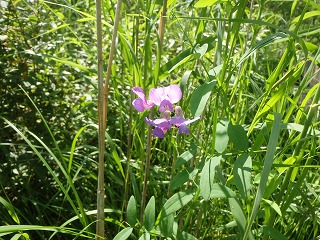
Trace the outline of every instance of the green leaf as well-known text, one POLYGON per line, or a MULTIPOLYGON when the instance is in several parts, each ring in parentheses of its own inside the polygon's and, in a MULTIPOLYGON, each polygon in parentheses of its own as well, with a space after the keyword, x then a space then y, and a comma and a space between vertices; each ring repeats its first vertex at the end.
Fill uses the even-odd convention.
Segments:
POLYGON ((207 52, 208 48, 208 44, 207 43, 202 45, 198 44, 195 48, 195 52, 200 54, 200 58, 201 57, 207 52))
POLYGON ((124 180, 125 178, 125 176, 124 171, 122 166, 120 157, 119 156, 117 151, 115 142, 113 140, 107 132, 106 134, 106 138, 110 147, 111 151, 111 153, 114 159, 117 166, 118 166, 118 170, 119 170, 123 178, 124 180))
POLYGON ((270 173, 274 159, 275 159, 276 149, 280 134, 281 126, 281 114, 279 113, 274 113, 274 120, 271 133, 268 144, 267 149, 267 150, 262 171, 259 185, 252 210, 246 229, 244 236, 244 239, 251 232, 251 228, 256 217, 259 211, 259 207, 262 199, 263 194, 264 194, 270 173))
POLYGON ((192 168, 187 168, 189 169, 184 169, 176 174, 175 175, 171 181, 170 184, 169 190, 172 191, 181 186, 189 180, 193 179, 199 170, 192 168))
POLYGON ((276 240, 286 240, 288 239, 277 230, 271 227, 265 226, 263 226, 263 230, 264 234, 268 235, 269 236, 273 239, 276 240))
POLYGON ((200 0, 193 6, 196 8, 201 8, 213 6, 213 5, 218 4, 223 2, 227 2, 229 0, 200 0))
POLYGON ((115 236, 113 240, 123 240, 128 239, 131 234, 133 230, 133 228, 129 227, 127 228, 126 228, 121 231, 115 236))
MULTIPOLYGON (((288 165, 292 165, 296 162, 297 158, 296 156, 292 156, 288 158, 282 163, 288 165)), ((281 174, 289 168, 290 167, 282 167, 278 168, 278 170, 279 174, 281 174)))
POLYGON ((210 194, 213 188, 214 183, 215 181, 214 176, 215 178, 215 173, 216 169, 215 168, 219 165, 221 160, 221 156, 217 157, 214 157, 207 161, 204 166, 200 176, 200 195, 206 200, 208 200, 210 198, 210 194))
POLYGON ((204 110, 207 102, 213 89, 216 84, 217 81, 213 80, 215 81, 213 81, 206 83, 205 83, 197 88, 192 94, 190 100, 190 109, 194 117, 200 116, 204 110))
POLYGON ((186 232, 178 232, 177 236, 177 240, 197 240, 197 238, 190 234, 186 232))
MULTIPOLYGON (((239 229, 241 233, 244 233, 246 224, 247 222, 246 217, 239 203, 236 198, 228 198, 230 209, 236 222, 239 229)), ((250 229, 249 234, 249 238, 250 240, 254 240, 255 239, 250 229)))
POLYGON ((144 234, 140 236, 139 240, 150 240, 150 234, 147 232, 144 233, 144 234))
POLYGON ((216 130, 215 147, 215 150, 220 153, 222 153, 227 147, 229 139, 228 132, 228 125, 229 121, 227 119, 223 119, 225 120, 221 120, 217 125, 216 130))
POLYGON ((210 194, 210 199, 213 198, 232 198, 236 197, 236 194, 229 188, 223 185, 217 183, 213 183, 211 187, 212 188, 210 194))
POLYGON ((20 224, 20 221, 18 215, 16 213, 13 205, 2 197, 0 195, 0 203, 5 207, 12 218, 17 224, 20 224))
POLYGON ((191 145, 191 150, 186 151, 179 156, 178 157, 177 159, 174 167, 175 169, 181 166, 186 163, 193 158, 196 152, 197 146, 194 144, 191 145))
POLYGON ((144 225, 147 231, 151 231, 153 229, 155 221, 155 200, 154 196, 152 196, 149 201, 145 209, 144 216, 144 225))
POLYGON ((274 209, 277 214, 282 217, 282 213, 280 208, 278 204, 276 202, 265 199, 261 199, 266 203, 270 206, 270 207, 274 209))
POLYGON ((234 177, 233 179, 235 184, 241 195, 241 197, 245 199, 248 198, 248 194, 251 188, 251 177, 252 161, 250 156, 246 153, 237 158, 234 165, 233 171, 234 177))
POLYGON ((135 196, 131 196, 128 202, 127 209, 127 221, 131 227, 134 227, 136 223, 137 213, 136 205, 136 201, 134 197, 135 196))
POLYGON ((248 149, 249 145, 249 143, 246 132, 242 126, 240 125, 233 125, 230 121, 229 123, 227 132, 230 140, 234 145, 237 149, 244 151, 248 149))
POLYGON ((172 234, 173 230, 174 222, 174 218, 175 214, 173 213, 165 217, 161 218, 160 223, 160 229, 161 233, 164 237, 168 237, 172 234))
MULTIPOLYGON (((307 19, 311 17, 318 16, 320 15, 320 11, 311 11, 306 13, 305 13, 303 17, 303 20, 307 19)), ((301 15, 298 16, 292 20, 292 24, 298 23, 299 19, 300 19, 301 15)))
POLYGON ((250 49, 244 53, 244 54, 239 60, 237 64, 238 67, 244 60, 245 60, 258 50, 276 41, 277 40, 287 38, 289 37, 285 34, 280 32, 268 36, 258 42, 250 49))
POLYGON ((161 215, 162 218, 167 216, 179 210, 184 206, 190 201, 192 200, 194 194, 194 190, 192 189, 186 189, 188 190, 181 191, 175 194, 167 200, 163 207, 161 215))
MULTIPOLYGON (((164 65, 160 68, 159 73, 159 79, 161 79, 165 78, 168 74, 168 73, 172 71, 183 63, 187 62, 186 60, 190 61, 193 60, 189 57, 193 54, 194 48, 192 47, 178 54, 178 55, 171 59, 164 65)), ((205 44, 208 44, 208 47, 207 52, 211 50, 212 50, 215 45, 215 37, 211 36, 206 38, 196 43, 199 44, 201 46, 205 44)), ((199 54, 196 54, 194 55, 199 57, 199 54)))

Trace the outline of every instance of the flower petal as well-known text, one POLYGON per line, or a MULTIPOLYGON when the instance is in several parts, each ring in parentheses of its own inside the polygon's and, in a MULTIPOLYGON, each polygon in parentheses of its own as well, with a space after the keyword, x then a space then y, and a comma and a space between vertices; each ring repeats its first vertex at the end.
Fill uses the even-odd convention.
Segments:
POLYGON ((172 118, 169 120, 170 124, 174 125, 178 127, 182 124, 186 122, 187 120, 182 117, 174 117, 176 118, 172 118))
POLYGON ((179 86, 175 84, 169 86, 164 88, 164 99, 166 99, 170 101, 172 103, 176 103, 180 100, 182 96, 182 92, 179 86))
POLYGON ((149 97, 151 102, 152 102, 156 105, 159 106, 162 100, 163 92, 163 88, 152 88, 149 93, 149 97))
POLYGON ((187 135, 189 135, 189 131, 187 125, 184 123, 180 125, 179 128, 178 134, 185 133, 187 135))
POLYGON ((140 98, 146 100, 145 93, 144 95, 144 90, 140 87, 133 87, 132 89, 133 93, 134 93, 140 98))
POLYGON ((160 128, 156 127, 153 131, 152 134, 156 137, 160 138, 164 138, 164 131, 160 128))
POLYGON ((137 111, 142 112, 145 110, 145 105, 143 99, 139 98, 135 99, 132 103, 132 104, 137 111))
POLYGON ((170 101, 165 99, 166 100, 163 100, 160 104, 159 108, 159 112, 164 113, 162 112, 168 111, 172 112, 174 111, 172 105, 170 101))
POLYGON ((187 125, 196 121, 200 119, 199 115, 198 117, 194 118, 195 119, 186 120, 184 123, 187 125))

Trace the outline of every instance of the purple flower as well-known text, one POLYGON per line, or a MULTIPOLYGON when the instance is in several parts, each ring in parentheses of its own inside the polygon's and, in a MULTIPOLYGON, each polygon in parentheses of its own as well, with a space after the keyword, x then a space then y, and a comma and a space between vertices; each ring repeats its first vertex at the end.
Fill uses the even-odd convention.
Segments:
POLYGON ((143 89, 140 87, 135 87, 131 90, 140 98, 135 99, 132 103, 134 107, 137 111, 142 112, 145 110, 150 110, 154 105, 154 103, 148 100, 147 102, 143 89))
POLYGON ((155 127, 152 134, 156 137, 163 138, 164 138, 164 136, 165 132, 171 128, 171 124, 170 124, 168 119, 164 118, 157 119, 153 120, 151 120, 146 117, 145 120, 145 122, 155 127))
POLYGON ((182 96, 182 92, 179 86, 177 85, 171 85, 167 87, 157 88, 152 88, 149 95, 150 101, 154 103, 155 105, 159 106, 159 112, 164 112, 167 110, 173 112, 173 109, 172 104, 176 103, 180 100, 182 96))
POLYGON ((189 131, 187 125, 200 119, 200 117, 197 117, 193 119, 189 120, 190 119, 185 119, 183 116, 182 110, 180 106, 176 106, 175 111, 175 117, 170 119, 169 122, 171 125, 175 125, 176 126, 179 128, 178 133, 179 134, 184 133, 187 135, 189 135, 189 131))
POLYGON ((164 138, 165 132, 173 126, 179 127, 178 134, 184 133, 189 135, 189 131, 187 125, 201 118, 199 117, 190 120, 184 118, 182 110, 180 106, 176 106, 174 110, 172 105, 176 103, 182 98, 182 92, 178 85, 171 85, 167 87, 155 88, 151 88, 149 95, 150 100, 147 100, 143 90, 141 87, 135 87, 131 90, 139 97, 132 102, 134 107, 137 111, 142 112, 146 110, 149 110, 155 105, 159 106, 159 111, 163 117, 161 118, 152 120, 148 118, 145 118, 145 122, 154 127, 152 134, 156 137, 160 138, 164 138), (171 118, 171 112, 175 111, 175 117, 171 118))

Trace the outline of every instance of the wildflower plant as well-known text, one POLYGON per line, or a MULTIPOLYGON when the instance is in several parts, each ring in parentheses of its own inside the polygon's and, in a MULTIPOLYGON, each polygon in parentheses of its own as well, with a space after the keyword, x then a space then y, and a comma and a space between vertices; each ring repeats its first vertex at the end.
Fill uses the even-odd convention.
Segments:
POLYGON ((144 118, 145 122, 154 127, 152 134, 156 137, 160 138, 164 138, 165 132, 175 126, 179 128, 178 134, 184 133, 189 136, 189 131, 187 125, 198 120, 200 116, 190 120, 185 118, 181 107, 177 105, 174 108, 174 105, 181 100, 182 96, 182 92, 179 86, 175 84, 166 87, 152 88, 149 94, 149 100, 147 100, 143 90, 141 87, 135 87, 131 90, 138 96, 132 103, 135 109, 139 112, 144 112, 145 110, 149 110, 155 106, 158 106, 158 110, 161 116, 160 118, 154 119, 144 118), (172 113, 174 113, 174 117, 170 117, 172 113))

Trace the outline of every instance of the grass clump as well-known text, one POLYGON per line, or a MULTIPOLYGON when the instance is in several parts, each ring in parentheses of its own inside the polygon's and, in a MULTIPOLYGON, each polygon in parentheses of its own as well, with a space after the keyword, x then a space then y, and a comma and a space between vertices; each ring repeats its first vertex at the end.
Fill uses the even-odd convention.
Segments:
POLYGON ((102 1, 101 6, 91 1, 24 1, 1 1, 0 70, 0 132, 1 189, 0 194, 0 237, 16 239, 63 239, 67 238, 128 239, 316 239, 319 235, 319 119, 319 30, 317 26, 320 5, 313 1, 165 1, 126 1, 121 3, 102 1), (144 122, 146 117, 152 120, 160 116, 157 109, 138 113, 131 104, 136 97, 132 91, 132 87, 141 87, 148 96, 149 89, 177 84, 183 93, 179 103, 186 119, 201 118, 188 126, 191 135, 178 134, 178 126, 166 131, 163 139, 152 136, 153 127, 144 122), (96 201, 98 180, 100 200, 96 201))

